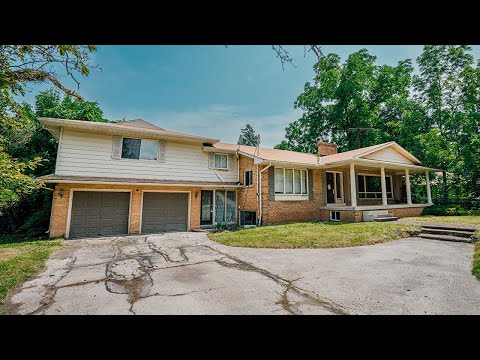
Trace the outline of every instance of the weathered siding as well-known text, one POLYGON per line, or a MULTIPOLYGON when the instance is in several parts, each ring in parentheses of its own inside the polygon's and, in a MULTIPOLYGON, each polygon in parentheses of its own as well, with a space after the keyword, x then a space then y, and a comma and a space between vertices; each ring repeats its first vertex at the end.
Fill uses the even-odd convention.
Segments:
MULTIPOLYGON (((160 162, 149 160, 112 159, 112 136, 77 132, 66 130, 63 133, 56 173, 58 175, 88 176, 173 180, 202 181, 211 181, 216 182, 221 181, 214 171, 208 168, 208 154, 202 151, 202 146, 181 143, 167 142, 165 162, 160 162)), ((234 155, 234 170, 216 170, 225 182, 238 182, 238 163, 234 155)))
POLYGON ((391 147, 386 148, 378 151, 368 155, 367 155, 362 158, 373 160, 384 161, 405 164, 415 164, 397 151, 391 147))

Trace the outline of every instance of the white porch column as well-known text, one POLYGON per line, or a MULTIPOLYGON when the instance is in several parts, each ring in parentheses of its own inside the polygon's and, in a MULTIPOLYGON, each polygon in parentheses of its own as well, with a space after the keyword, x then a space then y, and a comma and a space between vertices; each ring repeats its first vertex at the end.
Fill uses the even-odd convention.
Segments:
POLYGON ((432 204, 431 190, 430 186, 429 173, 427 170, 425 173, 426 178, 426 182, 427 198, 427 202, 428 204, 432 204))
POLYGON ((382 165, 381 170, 381 181, 382 199, 382 203, 383 205, 387 205, 388 204, 387 199, 386 182, 385 173, 385 169, 382 165))
POLYGON ((410 179, 409 174, 409 170, 405 168, 406 187, 407 203, 408 204, 412 204, 411 193, 410 179))
POLYGON ((350 175, 351 195, 351 205, 352 207, 356 207, 357 206, 356 189, 356 178, 355 174, 354 163, 351 163, 350 166, 350 175))

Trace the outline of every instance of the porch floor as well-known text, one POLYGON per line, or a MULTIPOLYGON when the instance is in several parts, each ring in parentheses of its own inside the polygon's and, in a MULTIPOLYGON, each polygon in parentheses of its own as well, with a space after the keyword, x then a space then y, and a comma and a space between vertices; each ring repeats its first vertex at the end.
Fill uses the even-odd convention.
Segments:
POLYGON ((354 210, 359 211, 378 210, 399 209, 406 208, 410 208, 427 207, 433 204, 400 204, 378 205, 358 205, 354 207, 350 206, 335 204, 328 205, 319 207, 322 210, 333 210, 337 211, 344 210, 354 210))

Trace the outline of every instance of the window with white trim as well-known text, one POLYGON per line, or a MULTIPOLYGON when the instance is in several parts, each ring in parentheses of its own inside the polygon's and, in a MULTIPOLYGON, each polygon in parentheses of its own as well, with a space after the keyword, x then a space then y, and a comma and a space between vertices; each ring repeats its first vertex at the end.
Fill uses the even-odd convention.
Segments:
POLYGON ((340 221, 340 212, 338 211, 330 211, 330 220, 333 221, 340 221))
POLYGON ((142 139, 128 138, 124 137, 122 144, 122 159, 130 159, 157 160, 158 156, 158 140, 152 140, 142 139))
MULTIPOLYGON (((371 199, 382 198, 381 179, 381 175, 361 175, 361 174, 357 176, 358 182, 358 190, 359 198, 371 199)), ((393 199, 393 195, 392 176, 386 176, 386 186, 387 198, 393 199)))
POLYGON ((226 154, 215 154, 214 159, 214 165, 215 169, 228 169, 228 155, 226 154))
POLYGON ((307 195, 307 183, 308 185, 307 176, 307 171, 298 169, 279 168, 275 167, 274 170, 275 194, 296 195, 307 195))
POLYGON ((252 170, 246 170, 244 173, 244 186, 247 187, 251 187, 253 184, 253 174, 252 170))

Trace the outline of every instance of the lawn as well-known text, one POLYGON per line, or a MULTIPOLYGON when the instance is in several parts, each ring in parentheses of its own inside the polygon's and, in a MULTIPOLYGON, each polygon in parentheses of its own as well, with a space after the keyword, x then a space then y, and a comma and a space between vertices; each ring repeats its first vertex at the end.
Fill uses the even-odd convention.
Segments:
POLYGON ((452 223, 456 224, 480 226, 480 216, 444 216, 424 215, 426 216, 413 217, 403 218, 407 221, 418 221, 439 222, 452 223))
POLYGON ((225 245, 243 247, 268 248, 331 248, 356 246, 380 243, 409 236, 408 231, 421 229, 415 225, 372 222, 352 223, 326 222, 305 222, 256 227, 230 232, 212 233, 208 235, 210 239, 225 245))
POLYGON ((474 252, 472 268, 472 272, 480 281, 480 242, 477 242, 475 245, 474 252))
POLYGON ((61 245, 62 240, 36 240, 30 241, 27 239, 20 240, 13 237, 0 237, 0 314, 4 313, 3 306, 3 302, 6 296, 9 291, 35 274, 38 270, 42 268, 46 260, 49 256, 51 252, 61 245))

